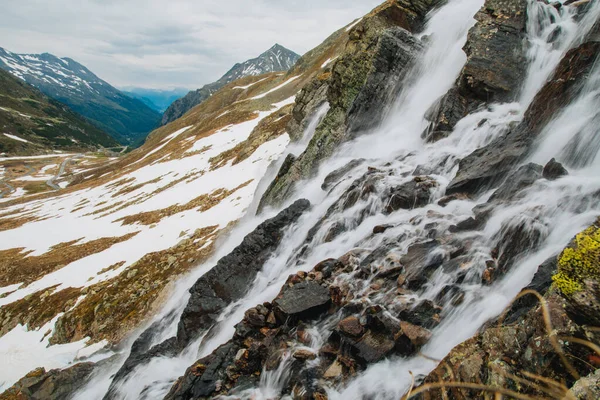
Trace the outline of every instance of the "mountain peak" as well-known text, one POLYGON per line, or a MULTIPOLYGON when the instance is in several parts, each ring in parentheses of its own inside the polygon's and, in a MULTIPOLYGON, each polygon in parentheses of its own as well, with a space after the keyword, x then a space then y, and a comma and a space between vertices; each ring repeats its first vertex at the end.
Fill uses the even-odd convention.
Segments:
POLYGON ((186 96, 176 101, 165 111, 162 121, 163 125, 175 120, 183 115, 189 110, 209 97, 215 92, 222 87, 233 81, 249 76, 256 76, 271 72, 275 72, 288 71, 297 61, 301 56, 277 43, 275 43, 272 47, 257 57, 241 63, 237 63, 224 75, 216 82, 206 85, 202 88, 194 91, 189 92, 186 96))

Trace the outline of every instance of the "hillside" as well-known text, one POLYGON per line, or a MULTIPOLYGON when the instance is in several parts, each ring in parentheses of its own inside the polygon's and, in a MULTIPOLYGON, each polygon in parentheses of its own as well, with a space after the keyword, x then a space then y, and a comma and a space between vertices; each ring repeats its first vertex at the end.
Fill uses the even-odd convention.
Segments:
POLYGON ((248 60, 242 63, 237 63, 224 75, 217 81, 206 85, 199 89, 190 92, 182 98, 175 101, 163 114, 162 121, 163 125, 173 121, 182 116, 188 111, 208 98, 218 90, 229 83, 244 77, 261 75, 270 72, 288 71, 300 57, 295 53, 276 43, 274 46, 256 58, 248 60))
POLYGON ((108 133, 120 143, 124 145, 137 146, 143 142, 149 132, 153 130, 160 122, 160 114, 150 108, 141 101, 127 96, 96 76, 84 66, 69 58, 59 58, 47 53, 41 54, 16 54, 0 48, 0 67, 38 89, 48 96, 68 106, 77 113, 85 117, 98 128, 108 133))
POLYGON ((49 98, 34 88, 14 77, 6 71, 0 70, 0 127, 2 135, 0 135, 0 153, 7 155, 24 155, 49 153, 56 151, 82 152, 118 146, 117 142, 104 132, 97 128, 62 104, 49 98))
MULTIPOLYGON (((151 132, 144 145, 119 158, 103 159, 83 157, 56 181, 64 188, 51 193, 12 193, 0 201, 0 355, 12 366, 0 371, 0 399, 266 399, 477 399, 500 398, 557 400, 598 398, 600 383, 600 292, 600 130, 600 1, 581 1, 562 5, 520 0, 389 0, 335 33, 299 59, 288 72, 245 77, 227 84, 176 120, 151 132)), ((0 162, 4 184, 58 168, 65 161, 20 157, 0 162)))

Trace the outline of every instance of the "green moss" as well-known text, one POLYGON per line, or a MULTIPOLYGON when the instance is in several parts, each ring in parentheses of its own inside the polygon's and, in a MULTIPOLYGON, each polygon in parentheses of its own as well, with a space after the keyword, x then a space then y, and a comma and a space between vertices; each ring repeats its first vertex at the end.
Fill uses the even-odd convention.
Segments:
POLYGON ((585 281, 589 279, 597 280, 600 276, 600 228, 595 224, 577 235, 574 244, 563 251, 558 260, 558 272, 552 277, 555 287, 568 297, 585 289, 585 281))

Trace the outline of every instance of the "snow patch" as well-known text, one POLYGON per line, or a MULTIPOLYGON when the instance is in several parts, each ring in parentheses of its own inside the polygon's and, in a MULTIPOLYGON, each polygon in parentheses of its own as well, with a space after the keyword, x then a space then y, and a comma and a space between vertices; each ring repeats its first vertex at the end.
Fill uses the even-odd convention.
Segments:
POLYGON ((4 136, 5 136, 11 139, 25 143, 30 143, 29 141, 14 135, 9 134, 5 133, 4 132, 4 136))
POLYGON ((263 98, 269 94, 278 90, 287 85, 293 81, 301 77, 299 75, 289 79, 280 85, 260 95, 250 98, 250 100, 254 100, 258 99, 263 98))

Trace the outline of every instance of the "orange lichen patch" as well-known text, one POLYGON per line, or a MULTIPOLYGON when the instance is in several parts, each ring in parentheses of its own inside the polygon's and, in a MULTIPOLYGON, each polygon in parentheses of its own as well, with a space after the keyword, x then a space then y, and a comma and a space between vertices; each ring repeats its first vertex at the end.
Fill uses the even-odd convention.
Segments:
POLYGON ((76 244, 79 240, 59 244, 53 247, 47 252, 39 256, 27 256, 28 253, 23 253, 23 248, 4 250, 0 251, 0 285, 5 286, 22 282, 29 283, 34 281, 49 273, 53 272, 77 260, 105 250, 118 243, 128 240, 140 232, 134 232, 120 237, 112 237, 102 238, 80 244, 76 244))
POLYGON ((53 335, 50 340, 51 344, 67 343, 90 337, 92 342, 106 340, 112 343, 117 343, 159 309, 163 301, 168 298, 168 291, 173 282, 200 262, 206 260, 213 250, 213 243, 219 233, 217 225, 198 229, 190 238, 185 239, 175 246, 163 251, 147 254, 116 277, 84 289, 86 296, 76 307, 59 318, 53 335))
POLYGON ((137 214, 121 218, 113 222, 122 222, 122 225, 131 225, 137 223, 144 225, 150 225, 158 223, 164 218, 186 211, 193 209, 197 209, 197 211, 203 212, 215 206, 225 198, 236 192, 238 190, 248 185, 253 180, 249 180, 231 190, 222 189, 218 189, 209 194, 204 194, 199 196, 187 203, 182 205, 177 204, 166 208, 148 212, 144 212, 137 214))
POLYGON ((162 177, 155 178, 155 179, 135 185, 125 187, 120 190, 112 195, 111 197, 116 197, 132 192, 141 188, 145 186, 146 185, 155 183, 159 182, 162 178, 162 177))
POLYGON ((260 121, 260 122, 245 141, 209 160, 211 164, 211 171, 223 166, 233 159, 233 165, 237 164, 252 155, 256 149, 266 142, 274 139, 284 133, 287 125, 291 118, 291 113, 294 105, 288 105, 277 111, 260 121))
POLYGON ((40 328, 60 313, 67 311, 75 305, 77 300, 81 294, 81 288, 67 288, 55 293, 56 286, 49 288, 29 295, 24 298, 4 306, 0 310, 0 337, 7 333, 19 324, 26 325, 31 330, 40 328))

